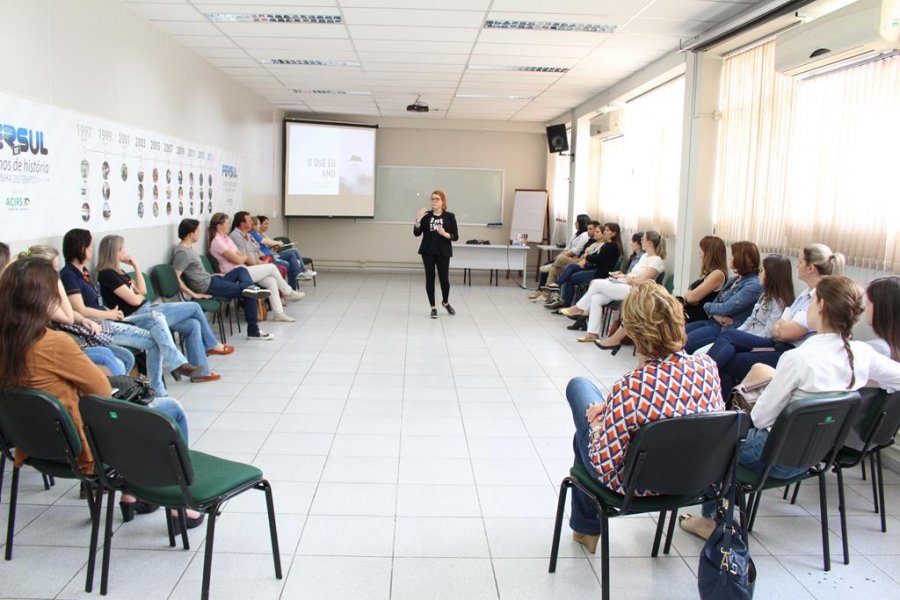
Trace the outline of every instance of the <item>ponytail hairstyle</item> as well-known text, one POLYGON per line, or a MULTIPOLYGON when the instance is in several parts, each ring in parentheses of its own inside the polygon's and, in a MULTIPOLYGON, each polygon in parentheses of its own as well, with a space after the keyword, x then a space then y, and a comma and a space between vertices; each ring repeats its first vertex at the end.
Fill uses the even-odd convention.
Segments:
POLYGON ((876 335, 887 343, 890 350, 890 355, 893 360, 900 361, 900 279, 894 275, 873 280, 866 289, 867 300, 872 304, 872 328, 876 335))
POLYGON ((587 231, 588 224, 591 222, 589 215, 585 214, 579 214, 576 218, 576 236, 581 234, 587 231))
POLYGON ((216 212, 210 219, 208 230, 208 242, 210 245, 215 238, 217 234, 217 229, 220 224, 226 222, 229 218, 227 214, 220 212, 216 212))
POLYGON ((774 299, 778 301, 782 309, 793 304, 795 297, 793 286, 792 273, 793 268, 789 259, 781 254, 770 254, 762 262, 762 269, 764 273, 762 301, 768 303, 774 299))
POLYGON ((802 256, 805 263, 814 267, 820 276, 842 276, 846 260, 842 253, 835 253, 827 246, 823 244, 815 243, 802 248, 802 256))
POLYGON ((623 270, 627 269, 627 268, 638 254, 638 253, 642 252, 641 245, 643 237, 643 232, 639 231, 631 235, 631 242, 638 244, 639 249, 636 251, 632 251, 632 252, 623 263, 623 270))
POLYGON ((816 296, 822 303, 822 312, 821 317, 831 329, 840 335, 847 355, 851 373, 848 389, 853 389, 856 382, 854 367, 854 356, 849 342, 852 336, 853 327, 858 321, 864 310, 863 302, 864 294, 862 287, 849 277, 843 276, 824 276, 816 286, 816 296))
POLYGON ((653 244, 657 256, 662 259, 666 259, 666 247, 665 240, 660 233, 654 230, 648 230, 644 232, 644 238, 653 244))
POLYGON ((52 263, 53 259, 59 257, 59 251, 54 247, 47 245, 33 245, 18 254, 17 259, 22 260, 28 258, 40 258, 52 263))

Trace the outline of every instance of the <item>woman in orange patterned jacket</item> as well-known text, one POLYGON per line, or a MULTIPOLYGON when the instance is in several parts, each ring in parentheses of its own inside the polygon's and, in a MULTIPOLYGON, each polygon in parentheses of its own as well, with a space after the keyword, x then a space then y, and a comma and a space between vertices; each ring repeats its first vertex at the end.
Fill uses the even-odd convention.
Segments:
MULTIPOLYGON (((620 478, 631 437, 644 425, 660 419, 691 414, 725 410, 715 364, 710 357, 703 355, 692 356, 684 352, 685 335, 683 309, 678 301, 661 286, 649 280, 633 286, 622 307, 622 323, 641 355, 648 358, 643 365, 619 379, 613 386, 607 399, 588 378, 577 377, 569 382, 566 392, 575 424, 575 465, 583 464, 599 483, 617 493, 624 493, 623 482, 620 478)), ((601 526, 595 507, 576 487, 572 492, 572 508, 570 522, 574 538, 594 554, 599 537, 601 526)))

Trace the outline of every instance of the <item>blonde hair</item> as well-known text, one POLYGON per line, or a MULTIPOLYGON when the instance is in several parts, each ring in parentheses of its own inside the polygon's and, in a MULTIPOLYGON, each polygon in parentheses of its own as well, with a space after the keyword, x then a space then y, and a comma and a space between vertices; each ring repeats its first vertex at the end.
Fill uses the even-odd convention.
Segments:
POLYGON ((827 276, 832 275, 837 276, 842 275, 846 261, 844 255, 840 253, 835 253, 826 245, 818 243, 814 243, 803 248, 802 255, 804 262, 815 267, 820 276, 827 276))
POLYGON ((107 269, 111 269, 118 272, 120 268, 118 256, 120 250, 124 244, 124 237, 117 235, 107 235, 101 240, 98 251, 96 270, 98 273, 107 269))
POLYGON ((661 358, 683 349, 686 339, 684 312, 681 303, 662 286, 652 281, 644 281, 632 287, 622 306, 622 320, 624 328, 634 342, 639 354, 652 358, 661 358))
POLYGON ((665 260, 667 254, 665 240, 660 233, 654 230, 648 230, 644 232, 644 237, 654 245, 655 252, 658 257, 665 260))
POLYGON ((54 258, 59 257, 59 251, 54 247, 47 245, 40 244, 29 246, 26 250, 19 253, 17 257, 19 259, 32 258, 41 258, 50 262, 52 262, 54 258))

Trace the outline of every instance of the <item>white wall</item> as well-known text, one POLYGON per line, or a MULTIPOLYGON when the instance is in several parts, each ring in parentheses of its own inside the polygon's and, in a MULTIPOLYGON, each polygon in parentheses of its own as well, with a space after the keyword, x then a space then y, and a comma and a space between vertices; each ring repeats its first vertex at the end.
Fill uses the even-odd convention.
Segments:
MULTIPOLYGON (((487 239, 494 243, 508 243, 514 192, 516 188, 544 189, 546 180, 546 135, 542 126, 531 124, 427 120, 427 126, 411 119, 390 119, 372 120, 345 118, 340 120, 379 124, 375 157, 378 165, 496 168, 505 170, 503 227, 498 229, 481 226, 460 226, 460 240, 487 239)), ((288 237, 297 242, 302 253, 313 258, 317 267, 385 269, 419 268, 421 264, 417 251, 419 240, 411 235, 415 211, 409 215, 408 224, 386 224, 362 220, 294 218, 288 220, 288 237)), ((448 196, 448 210, 453 211, 453 198, 448 196)), ((295 115, 306 118, 310 115, 295 115)))
MULTIPOLYGON (((242 155, 243 205, 248 211, 270 213, 280 209, 281 113, 280 111, 113 0, 6 0, 0 4, 0 21, 4 24, 6 52, 0 90, 6 93, 212 146, 242 155)), ((144 266, 166 261, 171 247, 177 240, 174 227, 154 227, 124 231, 129 249, 144 266)), ((56 239, 36 239, 25 231, 4 238, 16 252, 31 243, 47 241, 59 247, 63 230, 56 239)))

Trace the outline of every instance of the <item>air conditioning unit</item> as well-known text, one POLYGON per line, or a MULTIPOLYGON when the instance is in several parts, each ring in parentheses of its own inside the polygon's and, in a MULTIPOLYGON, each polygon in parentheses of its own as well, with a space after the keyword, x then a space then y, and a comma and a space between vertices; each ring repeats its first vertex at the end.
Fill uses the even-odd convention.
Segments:
POLYGON ((775 67, 777 71, 789 76, 798 75, 848 60, 867 58, 897 48, 900 41, 900 0, 858 0, 849 5, 778 35, 776 42, 775 67))
POLYGON ((622 111, 618 110, 614 110, 600 115, 590 120, 590 135, 592 138, 604 140, 614 139, 623 135, 621 128, 621 121, 622 111))

